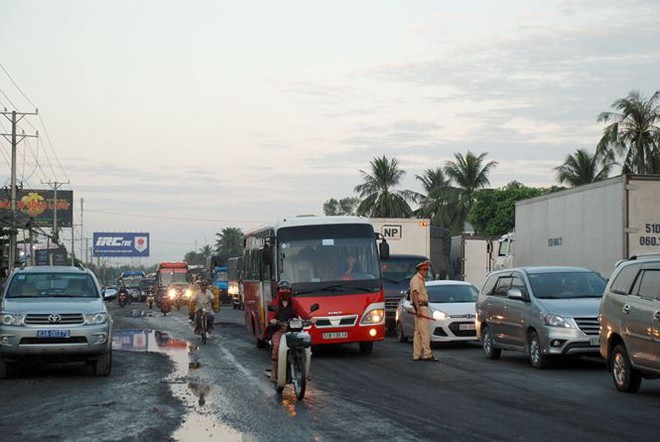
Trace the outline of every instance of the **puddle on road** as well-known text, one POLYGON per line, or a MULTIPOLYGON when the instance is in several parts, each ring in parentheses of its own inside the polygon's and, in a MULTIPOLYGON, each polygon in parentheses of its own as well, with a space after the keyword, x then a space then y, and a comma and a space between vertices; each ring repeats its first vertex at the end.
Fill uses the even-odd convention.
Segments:
POLYGON ((249 438, 223 424, 217 420, 210 409, 206 408, 209 393, 211 389, 211 385, 200 382, 189 375, 201 366, 198 360, 198 347, 184 340, 175 338, 165 332, 150 330, 120 330, 113 333, 113 349, 140 352, 157 352, 167 354, 175 363, 175 371, 165 379, 170 385, 175 396, 183 401, 187 410, 182 421, 182 425, 173 435, 173 439, 183 441, 199 440, 203 437, 209 440, 237 441, 249 440, 249 438))

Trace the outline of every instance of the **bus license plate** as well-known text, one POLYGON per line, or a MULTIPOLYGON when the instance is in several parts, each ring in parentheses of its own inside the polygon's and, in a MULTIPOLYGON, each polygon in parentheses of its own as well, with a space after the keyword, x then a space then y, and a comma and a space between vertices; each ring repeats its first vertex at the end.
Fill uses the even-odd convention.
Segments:
POLYGON ((475 324, 471 323, 469 324, 459 324, 459 330, 475 330, 475 324))
POLYGON ((344 339, 348 338, 348 332, 333 332, 329 333, 323 333, 322 337, 324 338, 322 339, 344 339))
POLYGON ((69 338, 70 336, 70 330, 38 330, 37 333, 37 337, 40 338, 69 338))
POLYGON ((600 340, 599 336, 595 336, 597 337, 590 337, 590 339, 589 341, 591 346, 597 346, 600 344, 600 340))

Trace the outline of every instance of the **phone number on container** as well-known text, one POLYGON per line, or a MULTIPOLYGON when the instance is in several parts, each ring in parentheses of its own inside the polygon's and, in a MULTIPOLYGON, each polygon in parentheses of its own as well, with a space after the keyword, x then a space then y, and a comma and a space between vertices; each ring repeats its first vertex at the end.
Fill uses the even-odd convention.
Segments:
POLYGON ((642 246, 660 246, 660 238, 659 238, 652 236, 641 236, 639 239, 639 244, 642 246))

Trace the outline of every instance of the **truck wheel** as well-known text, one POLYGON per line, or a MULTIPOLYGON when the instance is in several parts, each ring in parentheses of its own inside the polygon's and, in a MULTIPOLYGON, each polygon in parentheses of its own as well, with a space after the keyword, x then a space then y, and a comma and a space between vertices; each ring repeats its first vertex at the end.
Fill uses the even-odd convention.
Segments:
POLYGON ((610 363, 613 381, 616 388, 621 392, 634 393, 638 391, 640 387, 642 378, 639 372, 633 368, 628 357, 624 344, 618 344, 613 349, 610 356, 610 363))
POLYGON ((408 338, 405 336, 401 322, 397 322, 396 327, 396 333, 398 341, 399 342, 403 343, 407 342, 408 338))
POLYGON ((359 347, 362 354, 371 354, 373 349, 373 342, 371 341, 362 341, 364 342, 359 342, 359 347))

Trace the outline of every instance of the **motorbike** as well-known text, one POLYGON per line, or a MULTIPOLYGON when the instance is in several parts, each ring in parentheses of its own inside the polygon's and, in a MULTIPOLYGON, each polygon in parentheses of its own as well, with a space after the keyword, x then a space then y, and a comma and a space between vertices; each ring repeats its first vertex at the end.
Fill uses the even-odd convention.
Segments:
MULTIPOLYGON (((287 321, 280 321, 277 325, 286 327, 286 331, 281 338, 278 357, 277 378, 275 385, 276 393, 281 394, 287 384, 292 384, 297 400, 303 400, 306 389, 306 383, 309 376, 311 365, 311 335, 303 329, 311 325, 312 321, 299 318, 293 318, 287 321)), ((310 313, 319 309, 318 304, 314 304, 311 308, 310 313)))
POLYGON ((176 290, 173 294, 170 290, 168 293, 162 295, 160 303, 160 309, 164 316, 172 310, 172 306, 176 301, 176 290))
POLYGON ((122 308, 127 304, 128 300, 128 294, 125 292, 120 292, 118 295, 118 302, 121 308, 122 306, 122 308))
POLYGON ((207 334, 210 328, 210 322, 211 318, 210 315, 211 311, 203 307, 203 309, 195 313, 195 328, 198 321, 200 325, 199 331, 200 330, 201 343, 206 345, 207 338, 207 334))
POLYGON ((152 309, 154 305, 155 299, 155 297, 153 293, 148 291, 146 299, 146 304, 149 309, 152 309))

